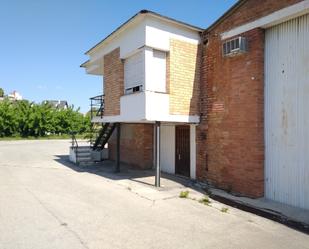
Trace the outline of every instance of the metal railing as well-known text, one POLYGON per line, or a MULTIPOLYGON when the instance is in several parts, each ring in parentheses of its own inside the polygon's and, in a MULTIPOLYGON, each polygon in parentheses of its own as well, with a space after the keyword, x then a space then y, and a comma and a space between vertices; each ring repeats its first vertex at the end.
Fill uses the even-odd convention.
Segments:
POLYGON ((91 103, 90 105, 91 119, 93 119, 95 117, 101 117, 102 119, 104 112, 104 95, 100 95, 90 98, 91 103))
POLYGON ((72 149, 74 150, 76 158, 76 162, 78 162, 78 147, 79 147, 76 137, 76 133, 72 132, 71 131, 71 135, 72 141, 71 140, 72 145, 72 149))
POLYGON ((102 130, 103 124, 104 123, 91 123, 91 127, 90 131, 89 135, 90 134, 88 138, 89 138, 90 145, 91 149, 98 138, 101 128, 102 130))
POLYGON ((72 141, 71 140, 72 146, 72 148, 78 148, 78 144, 75 133, 71 133, 72 141))

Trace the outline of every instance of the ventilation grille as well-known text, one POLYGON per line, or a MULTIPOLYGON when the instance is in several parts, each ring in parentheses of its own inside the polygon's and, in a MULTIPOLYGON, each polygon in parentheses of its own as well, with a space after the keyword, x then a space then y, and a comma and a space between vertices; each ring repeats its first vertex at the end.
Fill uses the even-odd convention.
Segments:
POLYGON ((242 37, 238 37, 224 42, 223 45, 223 56, 231 56, 239 53, 243 53, 247 51, 247 42, 246 38, 242 37))

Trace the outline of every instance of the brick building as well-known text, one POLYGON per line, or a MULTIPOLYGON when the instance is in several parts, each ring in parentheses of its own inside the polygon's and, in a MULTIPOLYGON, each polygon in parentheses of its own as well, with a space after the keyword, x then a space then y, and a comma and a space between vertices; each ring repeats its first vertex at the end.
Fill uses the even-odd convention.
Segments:
POLYGON ((309 133, 306 128, 308 124, 309 116, 305 111, 309 104, 309 62, 309 0, 265 0, 261 1, 249 0, 240 0, 210 27, 205 30, 149 11, 141 11, 87 52, 89 60, 82 65, 89 74, 104 75, 104 112, 93 118, 93 122, 112 124, 120 124, 109 140, 109 151, 110 159, 116 159, 120 151, 120 161, 130 164, 142 169, 159 166, 162 171, 204 181, 232 192, 252 197, 265 197, 281 202, 304 208, 309 208, 309 157, 307 151, 309 147, 309 133))

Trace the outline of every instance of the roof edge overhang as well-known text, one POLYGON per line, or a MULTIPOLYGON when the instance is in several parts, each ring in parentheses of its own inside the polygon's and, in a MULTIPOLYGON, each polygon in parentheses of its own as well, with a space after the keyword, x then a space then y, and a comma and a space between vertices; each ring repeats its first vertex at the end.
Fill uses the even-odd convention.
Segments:
POLYGON ((240 7, 246 2, 248 1, 246 0, 239 0, 233 5, 222 15, 213 23, 207 28, 202 32, 204 33, 208 33, 212 30, 227 18, 231 15, 240 7))
MULTIPOLYGON (((197 32, 201 33, 204 29, 201 28, 172 18, 158 14, 158 13, 148 10, 141 10, 117 28, 111 33, 102 40, 96 44, 91 48, 87 51, 84 53, 87 55, 97 48, 105 42, 113 38, 118 33, 123 30, 134 21, 137 17, 142 16, 152 16, 159 19, 166 21, 170 23, 178 25, 197 32)), ((85 67, 87 62, 86 62, 81 65, 81 67, 85 67)))
POLYGON ((89 66, 90 60, 88 60, 86 61, 79 66, 82 68, 86 68, 87 66, 88 64, 89 66))

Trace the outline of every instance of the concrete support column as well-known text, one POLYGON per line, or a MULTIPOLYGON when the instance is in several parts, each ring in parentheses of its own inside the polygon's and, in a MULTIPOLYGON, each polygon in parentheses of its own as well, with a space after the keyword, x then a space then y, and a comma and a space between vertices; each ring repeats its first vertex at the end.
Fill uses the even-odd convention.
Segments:
POLYGON ((117 123, 116 126, 117 136, 116 153, 116 165, 115 172, 118 173, 120 172, 120 139, 121 131, 120 127, 121 129, 120 123, 117 123))
POLYGON ((160 187, 160 177, 161 173, 160 164, 160 122, 156 121, 155 126, 155 169, 156 173, 155 174, 155 185, 156 187, 160 187))

